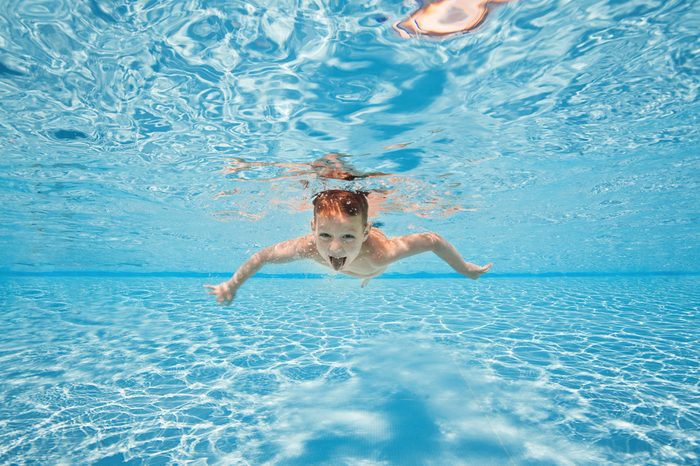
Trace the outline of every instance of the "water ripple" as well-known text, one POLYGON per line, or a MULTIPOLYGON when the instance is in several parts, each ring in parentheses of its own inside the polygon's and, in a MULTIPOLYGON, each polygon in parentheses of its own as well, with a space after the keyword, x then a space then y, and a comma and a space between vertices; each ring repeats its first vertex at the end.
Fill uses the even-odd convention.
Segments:
MULTIPOLYGON (((554 231, 551 251, 539 244, 528 244, 557 269, 590 269, 615 249, 632 270, 668 263, 671 269, 691 269, 698 242, 686 228, 669 230, 669 226, 693 224, 696 177, 687 175, 697 166, 698 67, 696 57, 698 2, 676 0, 664 2, 536 1, 505 3, 494 9, 479 28, 468 34, 440 39, 402 39, 390 25, 410 15, 417 5, 376 0, 362 3, 301 0, 240 2, 52 2, 11 0, 0 15, 0 134, 3 151, 2 204, 9 206, 0 234, 10 242, 2 262, 17 269, 30 262, 39 267, 113 267, 114 248, 101 240, 106 237, 123 240, 120 263, 171 269, 166 260, 128 247, 130 243, 150 244, 143 250, 168 249, 174 230, 185 229, 180 237, 223 251, 228 244, 217 223, 228 222, 232 231, 246 231, 249 218, 264 219, 266 231, 289 230, 296 220, 284 221, 292 197, 305 201, 311 190, 323 188, 325 180, 313 180, 303 189, 296 178, 250 188, 225 175, 228 161, 309 164, 328 153, 348 153, 361 171, 402 174, 392 181, 363 180, 340 186, 396 192, 395 199, 416 199, 405 208, 410 217, 389 217, 389 223, 414 224, 414 211, 434 221, 416 229, 440 228, 462 238, 465 224, 480 230, 474 236, 493 238, 493 252, 521 267, 530 267, 530 257, 508 247, 514 237, 530 237, 532 224, 547 221, 575 233, 574 243, 613 234, 585 257, 565 259, 559 254, 571 240, 554 231), (601 199, 598 187, 616 180, 632 166, 639 176, 620 199, 601 199), (633 223, 630 242, 641 254, 622 246, 615 218, 646 218, 651 230, 642 238, 633 223), (78 201, 91 196, 101 201, 82 217, 83 231, 70 219, 78 201), (68 188, 37 199, 46 178, 68 188), (577 184, 590 195, 565 196, 566 186, 577 184), (141 213, 153 204, 163 207, 150 222, 141 213), (36 239, 38 223, 56 243, 36 239), (76 196, 75 178, 93 178, 76 196), (56 161, 86 168, 64 172, 56 161), (668 167, 652 187, 660 162, 668 167), (672 259, 668 250, 691 250, 672 259), (662 185, 670 187, 674 196, 664 197, 662 185), (72 253, 58 256, 48 245, 72 253), (40 174, 26 168, 38 161, 40 174), (664 207, 673 198, 674 214, 664 207)), ((181 260, 194 270, 221 267, 184 241, 174 249, 192 252, 181 260)))

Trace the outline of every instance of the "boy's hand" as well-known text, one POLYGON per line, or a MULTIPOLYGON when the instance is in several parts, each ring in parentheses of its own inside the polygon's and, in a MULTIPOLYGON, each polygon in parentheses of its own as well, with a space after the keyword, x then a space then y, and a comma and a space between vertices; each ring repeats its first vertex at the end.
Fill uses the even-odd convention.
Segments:
POLYGON ((223 282, 217 285, 203 285, 210 290, 208 294, 216 296, 216 298, 218 303, 226 305, 230 304, 235 296, 236 288, 229 282, 223 282))
POLYGON ((490 263, 484 266, 476 266, 470 269, 466 274, 466 276, 472 279, 476 279, 480 277, 482 275, 490 270, 494 263, 490 263))

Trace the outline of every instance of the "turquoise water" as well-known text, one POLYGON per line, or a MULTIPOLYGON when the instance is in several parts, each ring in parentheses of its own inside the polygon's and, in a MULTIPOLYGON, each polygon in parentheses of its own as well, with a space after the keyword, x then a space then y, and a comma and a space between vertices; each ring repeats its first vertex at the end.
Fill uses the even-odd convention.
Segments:
POLYGON ((0 464, 698 464, 700 413, 698 326, 700 131, 698 103, 700 7, 697 1, 515 1, 493 6, 483 24, 468 34, 404 39, 391 25, 406 19, 421 5, 411 2, 233 1, 4 1, 0 13, 0 464), (309 232, 311 195, 329 187, 372 191, 372 221, 390 236, 434 230, 453 243, 468 261, 495 264, 491 273, 477 281, 462 280, 437 258, 423 254, 394 265, 365 289, 310 262, 271 267, 242 287, 231 307, 219 307, 203 292, 202 283, 219 282, 259 248, 309 232))
POLYGON ((377 280, 363 290, 352 280, 254 279, 234 307, 220 309, 196 292, 200 279, 75 278, 70 280, 23 277, 2 282, 0 373, 4 401, 0 407, 0 462, 127 464, 193 463, 198 464, 659 464, 696 464, 700 421, 698 375, 700 281, 696 278, 543 278, 492 279, 478 282, 450 279, 377 280))

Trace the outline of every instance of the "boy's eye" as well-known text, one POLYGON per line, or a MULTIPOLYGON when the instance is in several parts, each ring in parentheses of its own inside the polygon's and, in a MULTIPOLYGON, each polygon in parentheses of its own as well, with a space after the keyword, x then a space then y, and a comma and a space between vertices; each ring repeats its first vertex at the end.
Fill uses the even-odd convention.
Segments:
POLYGON ((327 239, 331 237, 331 235, 327 233, 321 233, 318 235, 322 238, 327 239))
POLYGON ((355 239, 355 236, 350 234, 347 234, 342 236, 342 239, 346 241, 350 241, 355 239))

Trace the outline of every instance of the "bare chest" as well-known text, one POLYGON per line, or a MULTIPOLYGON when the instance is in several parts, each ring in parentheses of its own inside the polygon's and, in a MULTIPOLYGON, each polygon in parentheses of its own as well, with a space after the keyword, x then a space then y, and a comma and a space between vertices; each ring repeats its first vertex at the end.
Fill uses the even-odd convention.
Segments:
MULTIPOLYGON (((388 265, 378 264, 369 257, 364 256, 360 256, 351 263, 346 265, 340 270, 338 272, 355 277, 362 278, 371 278, 381 274, 386 270, 387 266, 388 265)), ((310 257, 316 262, 332 270, 332 268, 329 263, 322 258, 318 253, 310 257)))
POLYGON ((362 278, 370 278, 382 274, 387 269, 387 265, 381 265, 377 264, 369 258, 365 257, 358 257, 357 259, 347 266, 343 268, 340 272, 344 273, 351 276, 362 278))

